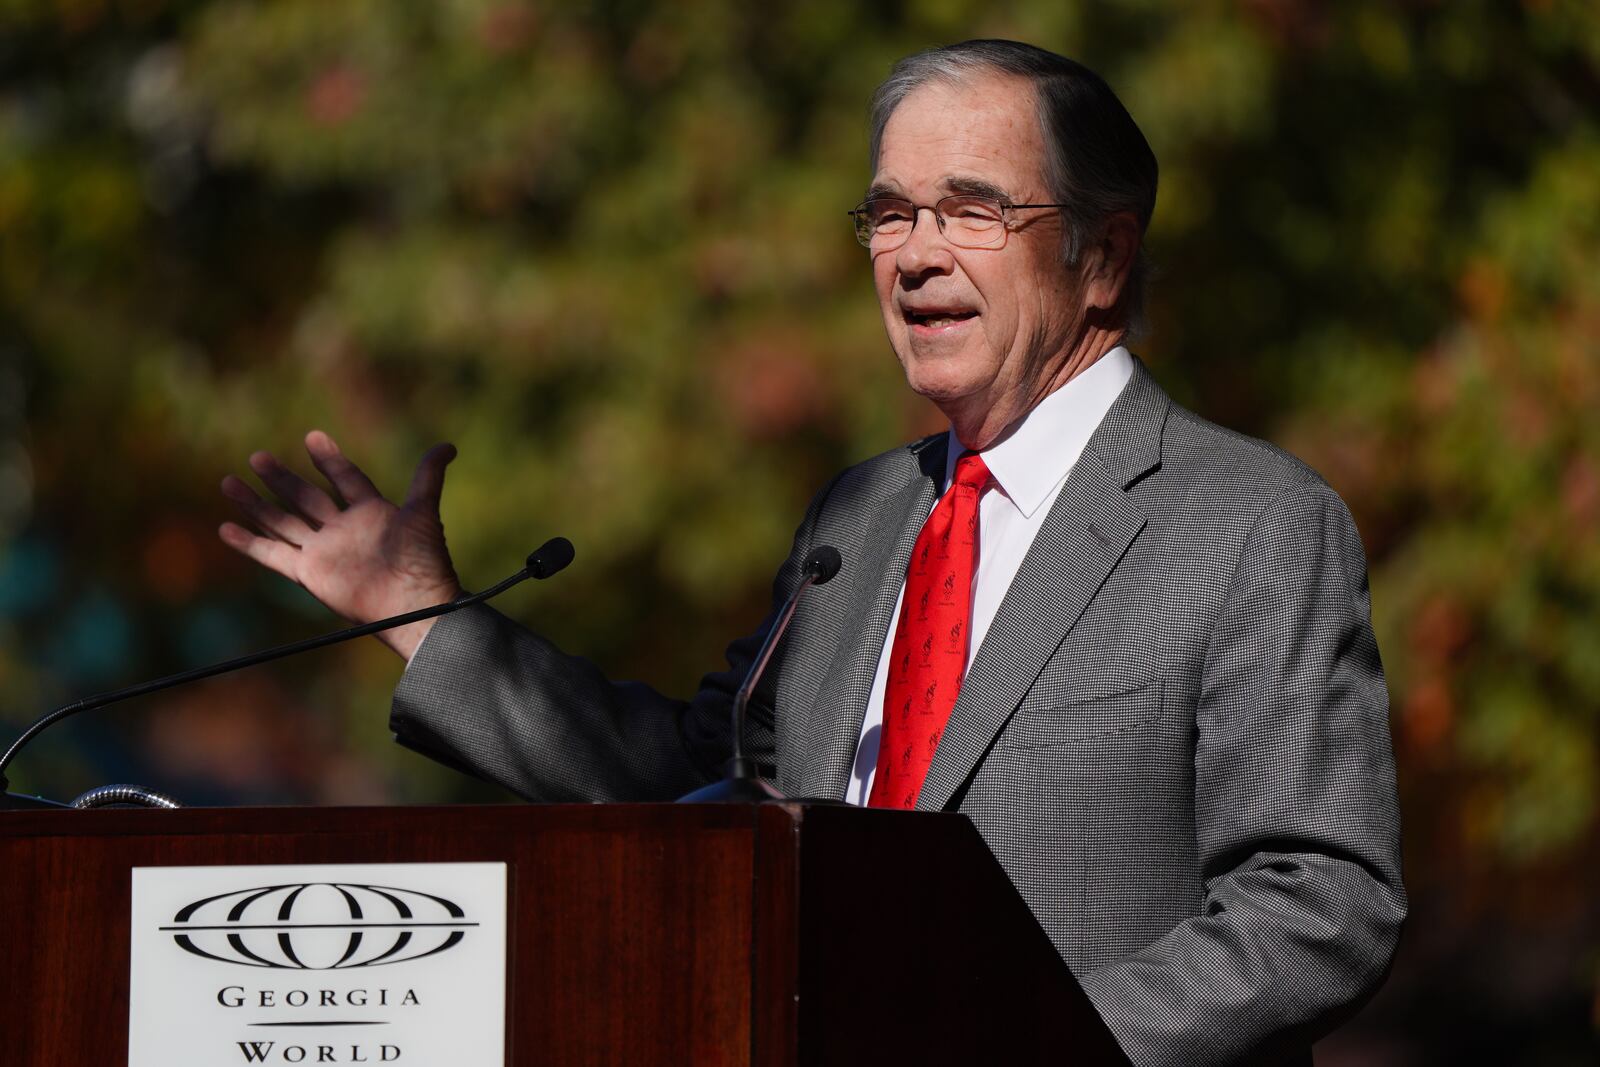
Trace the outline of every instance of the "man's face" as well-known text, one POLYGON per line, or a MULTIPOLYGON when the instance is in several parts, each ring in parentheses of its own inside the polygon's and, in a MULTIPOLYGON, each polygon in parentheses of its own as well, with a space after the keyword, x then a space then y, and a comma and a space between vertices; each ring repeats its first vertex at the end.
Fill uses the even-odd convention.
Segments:
MULTIPOLYGON (((1001 249, 963 249, 944 240, 930 211, 919 211, 916 225, 904 246, 873 255, 875 285, 889 338, 914 391, 933 400, 958 425, 1005 425, 1022 416, 1042 396, 1077 338, 1082 303, 1075 272, 1064 265, 1062 220, 1055 210, 1030 210, 1014 213, 1015 225, 1001 249)), ((870 196, 894 196, 928 207, 950 194, 990 191, 1015 203, 1052 203, 1044 178, 1045 151, 1032 87, 1020 80, 995 75, 954 85, 936 79, 914 90, 892 114, 884 132, 870 196)))

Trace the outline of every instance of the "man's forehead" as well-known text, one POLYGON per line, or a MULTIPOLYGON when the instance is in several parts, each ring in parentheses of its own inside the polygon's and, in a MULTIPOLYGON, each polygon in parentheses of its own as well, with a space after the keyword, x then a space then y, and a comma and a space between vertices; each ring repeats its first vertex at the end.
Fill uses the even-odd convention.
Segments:
POLYGON ((913 194, 1017 196, 1024 185, 1031 187, 1042 181, 1044 144, 1033 87, 1026 80, 1010 76, 981 75, 958 83, 936 78, 913 89, 895 108, 887 120, 878 148, 877 169, 868 194, 914 198, 913 194))

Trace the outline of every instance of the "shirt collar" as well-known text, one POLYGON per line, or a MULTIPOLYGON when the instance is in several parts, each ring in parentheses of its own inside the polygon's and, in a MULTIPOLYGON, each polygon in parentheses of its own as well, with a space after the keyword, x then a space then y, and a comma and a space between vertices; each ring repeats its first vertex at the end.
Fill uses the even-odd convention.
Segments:
MULTIPOLYGON (((1024 517, 1029 517, 1050 498, 1052 491, 1068 476, 1088 441, 1133 374, 1133 359, 1126 347, 1117 346, 1039 402, 1006 437, 981 454, 1000 489, 1024 517)), ((952 428, 950 432, 944 485, 951 485, 956 460, 965 449, 952 428)))

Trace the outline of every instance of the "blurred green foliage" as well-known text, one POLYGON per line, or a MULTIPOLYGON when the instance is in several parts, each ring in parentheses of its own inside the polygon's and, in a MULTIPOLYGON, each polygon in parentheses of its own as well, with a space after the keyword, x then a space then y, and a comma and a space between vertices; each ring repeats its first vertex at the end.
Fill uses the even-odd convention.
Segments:
MULTIPOLYGON (((1555 885, 1539 906, 1586 910, 1600 802, 1600 8, 1582 1, 1387 3, 938 0, 885 4, 627 0, 573 6, 497 0, 198 3, 157 0, 0 1, 0 691, 12 730, 57 700, 328 627, 321 608, 217 545, 218 479, 260 446, 296 458, 304 429, 326 427, 393 492, 433 440, 457 442, 443 513, 463 578, 484 586, 556 531, 577 542, 579 564, 555 584, 514 594, 505 607, 612 671, 682 691, 761 615, 769 580, 807 498, 835 469, 941 424, 905 387, 882 335, 866 267, 843 216, 865 186, 865 101, 897 56, 972 35, 1018 37, 1086 60, 1119 90, 1161 159, 1152 336, 1136 347, 1174 394, 1209 417, 1283 443, 1320 469, 1352 504, 1371 553, 1375 612, 1392 688, 1413 887, 1485 908, 1509 885, 1555 885)), ((494 796, 389 744, 383 718, 399 665, 374 643, 261 670, 51 734, 15 769, 16 784, 60 797, 122 775, 211 800, 384 801, 494 796)))

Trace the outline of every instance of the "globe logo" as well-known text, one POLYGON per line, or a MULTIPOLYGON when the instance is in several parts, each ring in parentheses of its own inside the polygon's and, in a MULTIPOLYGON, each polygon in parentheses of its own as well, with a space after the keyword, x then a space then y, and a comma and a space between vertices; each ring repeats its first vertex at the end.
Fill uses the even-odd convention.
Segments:
POLYGON ((468 921, 460 906, 442 897, 403 888, 345 883, 303 883, 249 888, 213 896, 185 905, 161 931, 172 932, 176 945, 197 956, 228 963, 261 968, 297 970, 338 970, 392 964, 438 954, 456 946, 477 923, 468 921))

